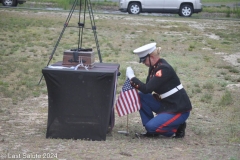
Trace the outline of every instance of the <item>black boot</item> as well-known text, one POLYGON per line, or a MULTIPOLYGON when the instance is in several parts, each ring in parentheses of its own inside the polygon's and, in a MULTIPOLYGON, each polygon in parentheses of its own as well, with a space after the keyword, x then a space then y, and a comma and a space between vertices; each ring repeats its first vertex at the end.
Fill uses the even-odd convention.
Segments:
POLYGON ((176 132, 174 137, 172 138, 184 138, 185 135, 186 123, 185 121, 183 124, 181 124, 177 130, 177 132, 176 132))

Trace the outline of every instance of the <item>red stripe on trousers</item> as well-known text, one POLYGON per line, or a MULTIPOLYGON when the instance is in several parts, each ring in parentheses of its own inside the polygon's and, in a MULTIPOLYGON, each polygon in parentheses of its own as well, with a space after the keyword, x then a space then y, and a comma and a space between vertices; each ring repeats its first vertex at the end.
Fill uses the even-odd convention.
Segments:
POLYGON ((173 118, 172 118, 166 122, 156 129, 156 132, 168 132, 163 130, 162 129, 162 128, 167 126, 171 123, 177 119, 181 116, 181 113, 176 114, 173 118))

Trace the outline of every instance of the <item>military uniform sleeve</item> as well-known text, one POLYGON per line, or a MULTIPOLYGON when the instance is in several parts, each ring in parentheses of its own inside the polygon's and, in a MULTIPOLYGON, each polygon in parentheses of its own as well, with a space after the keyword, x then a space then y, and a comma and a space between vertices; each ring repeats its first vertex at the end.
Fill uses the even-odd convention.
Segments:
POLYGON ((132 86, 140 91, 145 94, 150 93, 157 90, 163 85, 168 82, 168 81, 172 76, 172 70, 167 67, 162 66, 157 69, 153 70, 152 74, 151 72, 150 74, 148 82, 146 84, 142 82, 137 78, 135 77, 131 79, 131 84, 132 86))

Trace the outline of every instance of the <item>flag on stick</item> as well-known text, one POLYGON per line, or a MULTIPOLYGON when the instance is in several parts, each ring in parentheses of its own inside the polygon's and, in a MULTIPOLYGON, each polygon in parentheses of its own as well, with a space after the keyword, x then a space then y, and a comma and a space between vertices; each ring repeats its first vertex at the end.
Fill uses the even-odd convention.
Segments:
POLYGON ((121 91, 116 103, 116 107, 118 114, 120 117, 137 111, 140 110, 141 106, 139 97, 138 92, 136 89, 131 86, 130 81, 131 80, 127 79, 124 84, 121 91))

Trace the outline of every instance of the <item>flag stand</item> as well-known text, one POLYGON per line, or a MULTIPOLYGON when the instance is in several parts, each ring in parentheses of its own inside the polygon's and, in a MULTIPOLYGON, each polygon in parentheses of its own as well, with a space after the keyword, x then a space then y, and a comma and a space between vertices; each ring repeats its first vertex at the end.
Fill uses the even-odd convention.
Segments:
POLYGON ((118 133, 122 134, 129 135, 129 131, 128 122, 128 113, 127 115, 127 127, 126 131, 118 131, 118 133))

